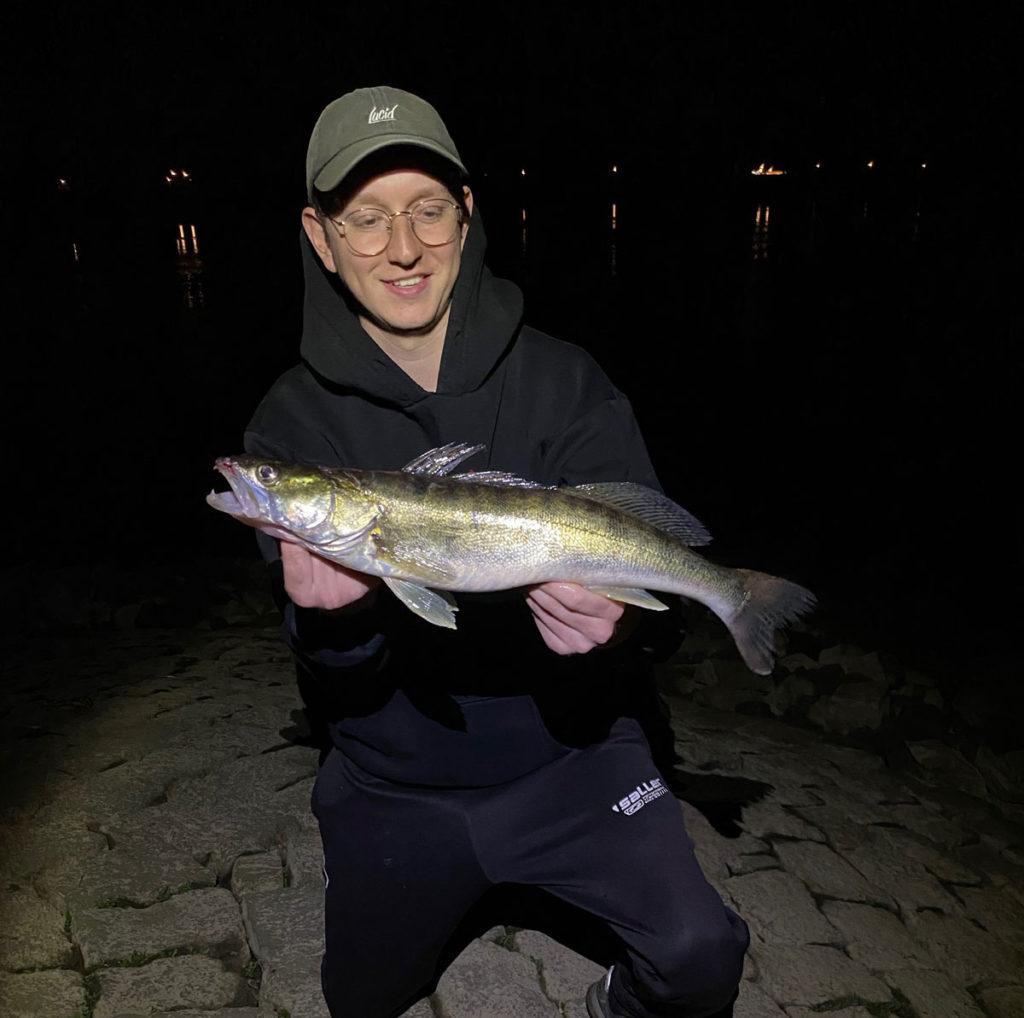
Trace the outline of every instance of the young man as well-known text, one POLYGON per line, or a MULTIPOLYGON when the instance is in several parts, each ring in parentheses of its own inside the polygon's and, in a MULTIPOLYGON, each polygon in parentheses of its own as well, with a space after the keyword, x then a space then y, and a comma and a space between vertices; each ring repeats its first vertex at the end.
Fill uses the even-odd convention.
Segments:
MULTIPOLYGON (((458 923, 491 887, 508 884, 538 886, 606 923, 624 945, 621 959, 587 997, 591 1016, 704 1018, 730 1014, 747 942, 746 926, 724 906, 698 869, 677 802, 664 791, 642 724, 650 706, 650 647, 661 619, 644 618, 574 584, 546 583, 512 594, 461 596, 457 631, 432 628, 399 604, 375 580, 264 537, 264 550, 279 572, 288 637, 310 712, 323 719, 329 740, 312 801, 324 842, 326 877, 323 989, 332 1015, 356 1018, 396 1017, 431 989, 458 923), (644 790, 642 810, 619 807, 638 788, 644 790)), ((363 468, 397 469, 428 449, 458 440, 487 446, 466 468, 502 470, 549 485, 619 480, 658 485, 630 406, 586 353, 522 325, 520 292, 484 267, 485 236, 460 156, 434 108, 407 92, 381 86, 349 93, 326 107, 313 130, 307 157, 308 206, 302 212, 306 296, 300 364, 279 378, 246 429, 246 449, 270 458, 363 468)))

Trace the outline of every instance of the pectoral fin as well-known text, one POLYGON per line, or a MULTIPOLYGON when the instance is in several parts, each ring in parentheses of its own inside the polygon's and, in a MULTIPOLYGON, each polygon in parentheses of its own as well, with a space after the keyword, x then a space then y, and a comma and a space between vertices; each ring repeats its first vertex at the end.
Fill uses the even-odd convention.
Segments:
POLYGON ((668 606, 647 591, 641 588, 603 587, 586 585, 588 590, 614 600, 651 610, 660 611, 668 610, 668 606))
POLYGON ((432 624, 452 629, 456 628, 454 612, 458 610, 454 597, 448 591, 435 591, 413 582, 392 577, 384 577, 384 582, 401 602, 413 612, 432 624))

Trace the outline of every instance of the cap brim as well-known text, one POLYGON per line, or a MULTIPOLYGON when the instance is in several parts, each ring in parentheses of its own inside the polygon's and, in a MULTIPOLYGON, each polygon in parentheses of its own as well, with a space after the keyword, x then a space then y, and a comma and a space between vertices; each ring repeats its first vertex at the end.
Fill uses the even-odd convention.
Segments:
POLYGON ((362 160, 373 153, 395 145, 407 145, 425 149, 440 156, 457 167, 464 173, 468 173, 463 163, 444 147, 415 135, 388 134, 382 137, 360 141, 348 146, 336 155, 321 168, 310 183, 310 193, 308 197, 312 200, 312 189, 322 192, 328 192, 337 187, 345 177, 349 175, 362 160))

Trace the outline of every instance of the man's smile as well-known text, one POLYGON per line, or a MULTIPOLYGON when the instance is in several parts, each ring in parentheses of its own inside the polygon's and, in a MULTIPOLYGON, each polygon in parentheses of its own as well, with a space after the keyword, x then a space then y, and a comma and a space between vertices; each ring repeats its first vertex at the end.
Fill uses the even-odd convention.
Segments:
POLYGON ((392 292, 396 292, 403 297, 417 296, 426 290, 430 279, 430 274, 417 274, 417 275, 381 281, 392 292))

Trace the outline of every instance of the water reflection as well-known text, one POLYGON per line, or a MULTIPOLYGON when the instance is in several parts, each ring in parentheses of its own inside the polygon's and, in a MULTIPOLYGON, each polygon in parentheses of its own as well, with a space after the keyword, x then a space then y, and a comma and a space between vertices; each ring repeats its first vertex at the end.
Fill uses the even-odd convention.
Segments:
POLYGON ((610 245, 610 272, 613 277, 616 275, 616 270, 617 266, 616 261, 616 245, 614 235, 617 225, 617 203, 613 202, 611 206, 611 229, 613 236, 610 245))
POLYGON ((753 236, 753 261, 767 261, 769 250, 769 236, 770 230, 771 208, 768 204, 759 204, 756 209, 753 236))
MULTIPOLYGON (((613 199, 611 205, 611 226, 612 236, 610 242, 610 273, 613 278, 616 274, 617 266, 617 257, 616 240, 614 235, 617 228, 617 202, 616 198, 618 191, 613 182, 613 199)), ((617 183, 618 165, 614 163, 611 167, 611 175, 612 181, 617 183)))
POLYGON ((181 284, 181 295, 185 308, 194 309, 202 307, 204 302, 204 295, 202 273, 202 261, 199 255, 197 229, 195 224, 179 223, 177 229, 177 270, 181 284))
POLYGON ((524 185, 521 212, 521 255, 525 258, 527 247, 527 227, 525 189, 525 181, 526 173, 525 168, 521 168, 520 173, 520 178, 524 185))

